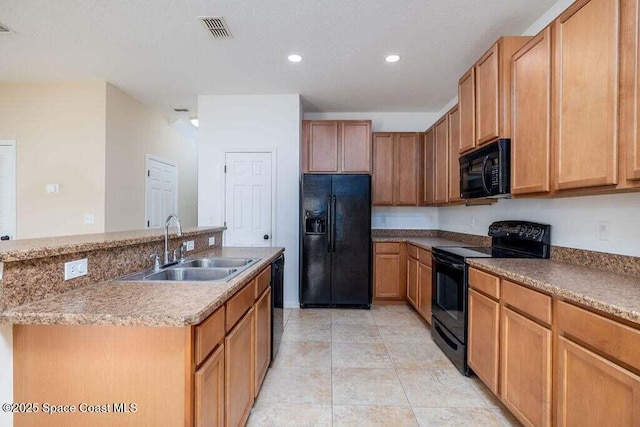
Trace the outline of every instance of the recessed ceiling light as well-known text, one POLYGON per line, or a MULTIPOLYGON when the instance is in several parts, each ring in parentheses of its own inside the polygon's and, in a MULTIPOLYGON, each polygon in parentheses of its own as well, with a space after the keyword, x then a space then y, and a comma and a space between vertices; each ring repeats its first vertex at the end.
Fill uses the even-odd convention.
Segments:
POLYGON ((390 55, 385 58, 386 62, 392 63, 397 62, 399 61, 400 57, 401 56, 397 55, 393 54, 395 55, 390 55))
POLYGON ((297 63, 302 61, 302 57, 301 56, 296 54, 293 54, 288 56, 288 60, 291 62, 297 63))

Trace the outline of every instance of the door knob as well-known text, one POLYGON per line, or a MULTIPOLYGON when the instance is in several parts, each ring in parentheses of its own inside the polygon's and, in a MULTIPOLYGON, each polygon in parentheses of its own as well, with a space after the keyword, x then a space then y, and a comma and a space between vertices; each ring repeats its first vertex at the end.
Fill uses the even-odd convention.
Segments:
POLYGON ((269 239, 269 235, 267 234, 266 233, 263 237, 264 240, 268 240, 269 239))

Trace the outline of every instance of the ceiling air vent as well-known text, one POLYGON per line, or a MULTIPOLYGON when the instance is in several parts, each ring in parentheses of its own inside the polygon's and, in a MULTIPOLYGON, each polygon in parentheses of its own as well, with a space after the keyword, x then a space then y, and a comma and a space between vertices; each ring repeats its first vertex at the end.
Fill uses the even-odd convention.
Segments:
POLYGON ((217 39, 230 38, 232 37, 231 33, 222 17, 200 17, 201 22, 202 22, 213 37, 217 39))
POLYGON ((7 28, 7 27, 0 23, 0 34, 9 33, 12 31, 7 28))
POLYGON ((188 112, 190 111, 186 108, 174 108, 175 113, 176 112, 180 112, 180 113, 184 112, 188 112))

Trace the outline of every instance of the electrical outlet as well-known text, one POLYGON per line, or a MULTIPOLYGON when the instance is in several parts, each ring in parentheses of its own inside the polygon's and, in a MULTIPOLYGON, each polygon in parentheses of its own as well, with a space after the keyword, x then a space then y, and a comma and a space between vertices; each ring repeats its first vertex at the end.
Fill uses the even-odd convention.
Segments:
POLYGON ((186 251, 193 251, 194 249, 194 241, 192 240, 186 242, 186 251))
POLYGON ((95 216, 92 214, 87 214, 84 216, 84 220, 85 224, 94 224, 95 222, 95 216))
POLYGON ((609 241, 610 239, 610 222, 608 221, 600 221, 599 226, 599 240, 605 241, 609 241))
POLYGON ((65 263, 64 268, 64 281, 69 280, 74 278, 83 276, 87 275, 88 271, 88 261, 86 258, 84 259, 72 261, 65 263))
POLYGON ((216 243, 216 237, 214 236, 211 237, 210 236, 208 242, 209 246, 214 246, 216 243))

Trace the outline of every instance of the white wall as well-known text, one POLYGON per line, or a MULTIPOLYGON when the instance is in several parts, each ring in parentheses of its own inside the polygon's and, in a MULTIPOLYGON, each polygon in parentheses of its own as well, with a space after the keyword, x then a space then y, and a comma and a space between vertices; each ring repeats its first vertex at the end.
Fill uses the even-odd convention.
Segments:
MULTIPOLYGON (((12 325, 8 324, 0 324, 0 403, 9 403, 13 402, 13 378, 12 343, 12 325)), ((13 417, 11 413, 5 413, 3 410, 0 414, 0 426, 11 426, 13 422, 13 417)))
POLYGON ((368 120, 372 120, 372 132, 423 132, 440 117, 437 113, 421 112, 346 112, 312 113, 308 112, 304 114, 304 120, 354 120, 359 119, 368 120))
POLYGON ((385 207, 379 206, 372 209, 372 228, 377 229, 436 229, 438 226, 438 209, 433 207, 385 207))
POLYGON ((198 221, 199 225, 221 225, 224 221, 223 203, 224 199, 224 152, 236 150, 252 150, 256 151, 275 150, 277 174, 274 186, 276 193, 276 228, 273 241, 274 245, 286 248, 284 305, 293 307, 298 305, 298 278, 299 238, 298 230, 301 116, 300 97, 295 95, 256 95, 200 96, 198 110, 199 125, 198 140, 198 221))
POLYGON ((640 256, 640 228, 637 223, 640 216, 640 194, 629 193, 625 194, 551 199, 525 199, 501 200, 492 206, 460 207, 439 208, 439 229, 481 235, 486 235, 489 224, 497 220, 519 219, 552 224, 552 244, 558 246, 572 247, 591 250, 636 256, 640 256), (600 221, 610 221, 610 241, 599 240, 599 229, 600 221))

